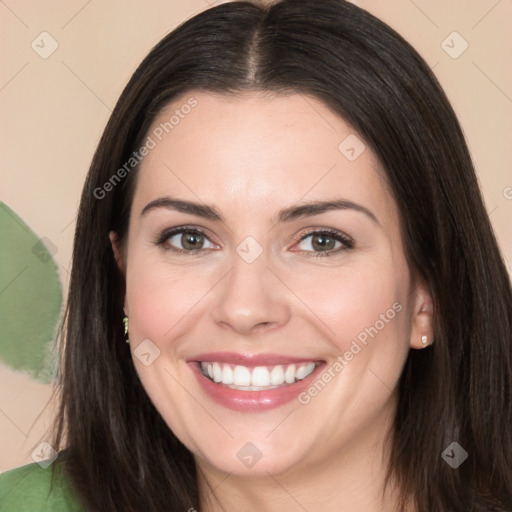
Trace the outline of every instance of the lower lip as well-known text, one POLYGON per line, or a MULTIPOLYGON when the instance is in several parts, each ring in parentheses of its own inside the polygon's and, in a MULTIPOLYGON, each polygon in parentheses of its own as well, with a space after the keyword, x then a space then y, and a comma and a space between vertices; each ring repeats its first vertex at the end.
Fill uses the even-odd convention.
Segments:
POLYGON ((296 383, 268 390, 256 391, 245 391, 233 389, 223 385, 216 384, 204 376, 200 368, 200 364, 196 362, 190 364, 197 379, 202 388, 209 397, 219 404, 231 410, 250 412, 259 412, 279 407, 298 398, 299 394, 309 387, 313 379, 321 370, 325 363, 320 363, 310 375, 296 383))

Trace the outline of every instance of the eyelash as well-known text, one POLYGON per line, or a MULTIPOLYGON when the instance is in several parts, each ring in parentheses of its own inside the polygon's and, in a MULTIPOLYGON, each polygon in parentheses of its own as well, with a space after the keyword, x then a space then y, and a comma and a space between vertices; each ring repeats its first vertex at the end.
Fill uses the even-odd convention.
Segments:
MULTIPOLYGON (((340 242, 345 246, 333 250, 316 252, 314 251, 304 251, 308 255, 305 257, 328 257, 339 253, 354 247, 354 242, 350 237, 339 231, 329 228, 322 228, 324 229, 313 230, 303 233, 293 240, 298 243, 313 235, 328 235, 336 241, 340 242)), ((171 246, 165 247, 166 242, 172 237, 177 234, 189 233, 203 236, 209 240, 208 236, 202 230, 192 227, 183 226, 165 230, 158 236, 154 242, 157 245, 164 248, 164 250, 169 250, 181 254, 196 254, 207 249, 199 249, 187 250, 181 249, 171 246)))

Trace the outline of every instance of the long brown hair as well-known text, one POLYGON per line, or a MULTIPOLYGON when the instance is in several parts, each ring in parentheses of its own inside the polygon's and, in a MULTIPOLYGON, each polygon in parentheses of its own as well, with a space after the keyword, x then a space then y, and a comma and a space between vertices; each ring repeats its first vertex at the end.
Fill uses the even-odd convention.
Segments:
POLYGON ((354 127, 384 165, 400 213, 402 234, 409 266, 427 282, 434 300, 435 344, 422 351, 411 350, 399 384, 399 399, 391 442, 391 460, 388 476, 398 482, 404 503, 412 499, 418 512, 503 510, 512 504, 512 297, 510 281, 483 203, 463 134, 447 98, 426 63, 402 37, 367 12, 343 0, 281 0, 267 5, 253 1, 226 3, 200 13, 179 26, 157 44, 134 73, 118 101, 97 148, 83 190, 77 223, 63 343, 59 415, 55 423, 53 442, 76 490, 90 509, 128 512, 200 509, 194 457, 171 432, 141 386, 122 334, 124 281, 115 262, 108 235, 112 229, 125 239, 137 170, 136 165, 107 191, 104 186, 143 143, 153 118, 172 100, 195 89, 233 95, 243 91, 296 92, 317 97, 354 127), (440 455, 454 441, 468 452, 468 459, 455 470, 440 455))

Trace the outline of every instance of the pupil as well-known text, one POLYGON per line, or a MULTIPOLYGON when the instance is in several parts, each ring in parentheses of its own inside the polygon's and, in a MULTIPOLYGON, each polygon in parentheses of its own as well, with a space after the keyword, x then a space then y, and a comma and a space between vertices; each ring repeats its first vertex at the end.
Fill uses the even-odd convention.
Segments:
POLYGON ((199 235, 194 233, 183 233, 182 244, 184 248, 193 249, 197 249, 198 244, 199 246, 202 244, 197 243, 200 238, 203 235, 199 235), (184 239, 185 242, 183 242, 184 239))
POLYGON ((313 238, 313 246, 316 248, 325 249, 325 248, 329 249, 333 249, 335 241, 332 237, 323 235, 318 235, 313 238), (317 240, 320 242, 316 243, 315 244, 315 240, 317 240), (332 242, 330 243, 326 242, 326 240, 332 242))

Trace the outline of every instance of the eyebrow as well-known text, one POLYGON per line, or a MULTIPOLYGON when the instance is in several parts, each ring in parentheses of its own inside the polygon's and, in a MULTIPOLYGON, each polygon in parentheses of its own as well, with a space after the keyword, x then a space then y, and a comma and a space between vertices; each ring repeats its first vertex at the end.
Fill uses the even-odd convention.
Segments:
MULTIPOLYGON (((370 210, 363 206, 348 200, 342 199, 334 199, 327 201, 314 201, 290 206, 283 209, 277 214, 277 223, 289 222, 303 218, 337 210, 353 210, 362 213, 372 220, 375 224, 380 225, 378 219, 370 210)), ((224 222, 223 216, 215 207, 190 201, 175 199, 167 196, 153 200, 146 205, 141 212, 141 216, 145 215, 149 212, 156 209, 163 208, 193 215, 214 221, 224 222)))

